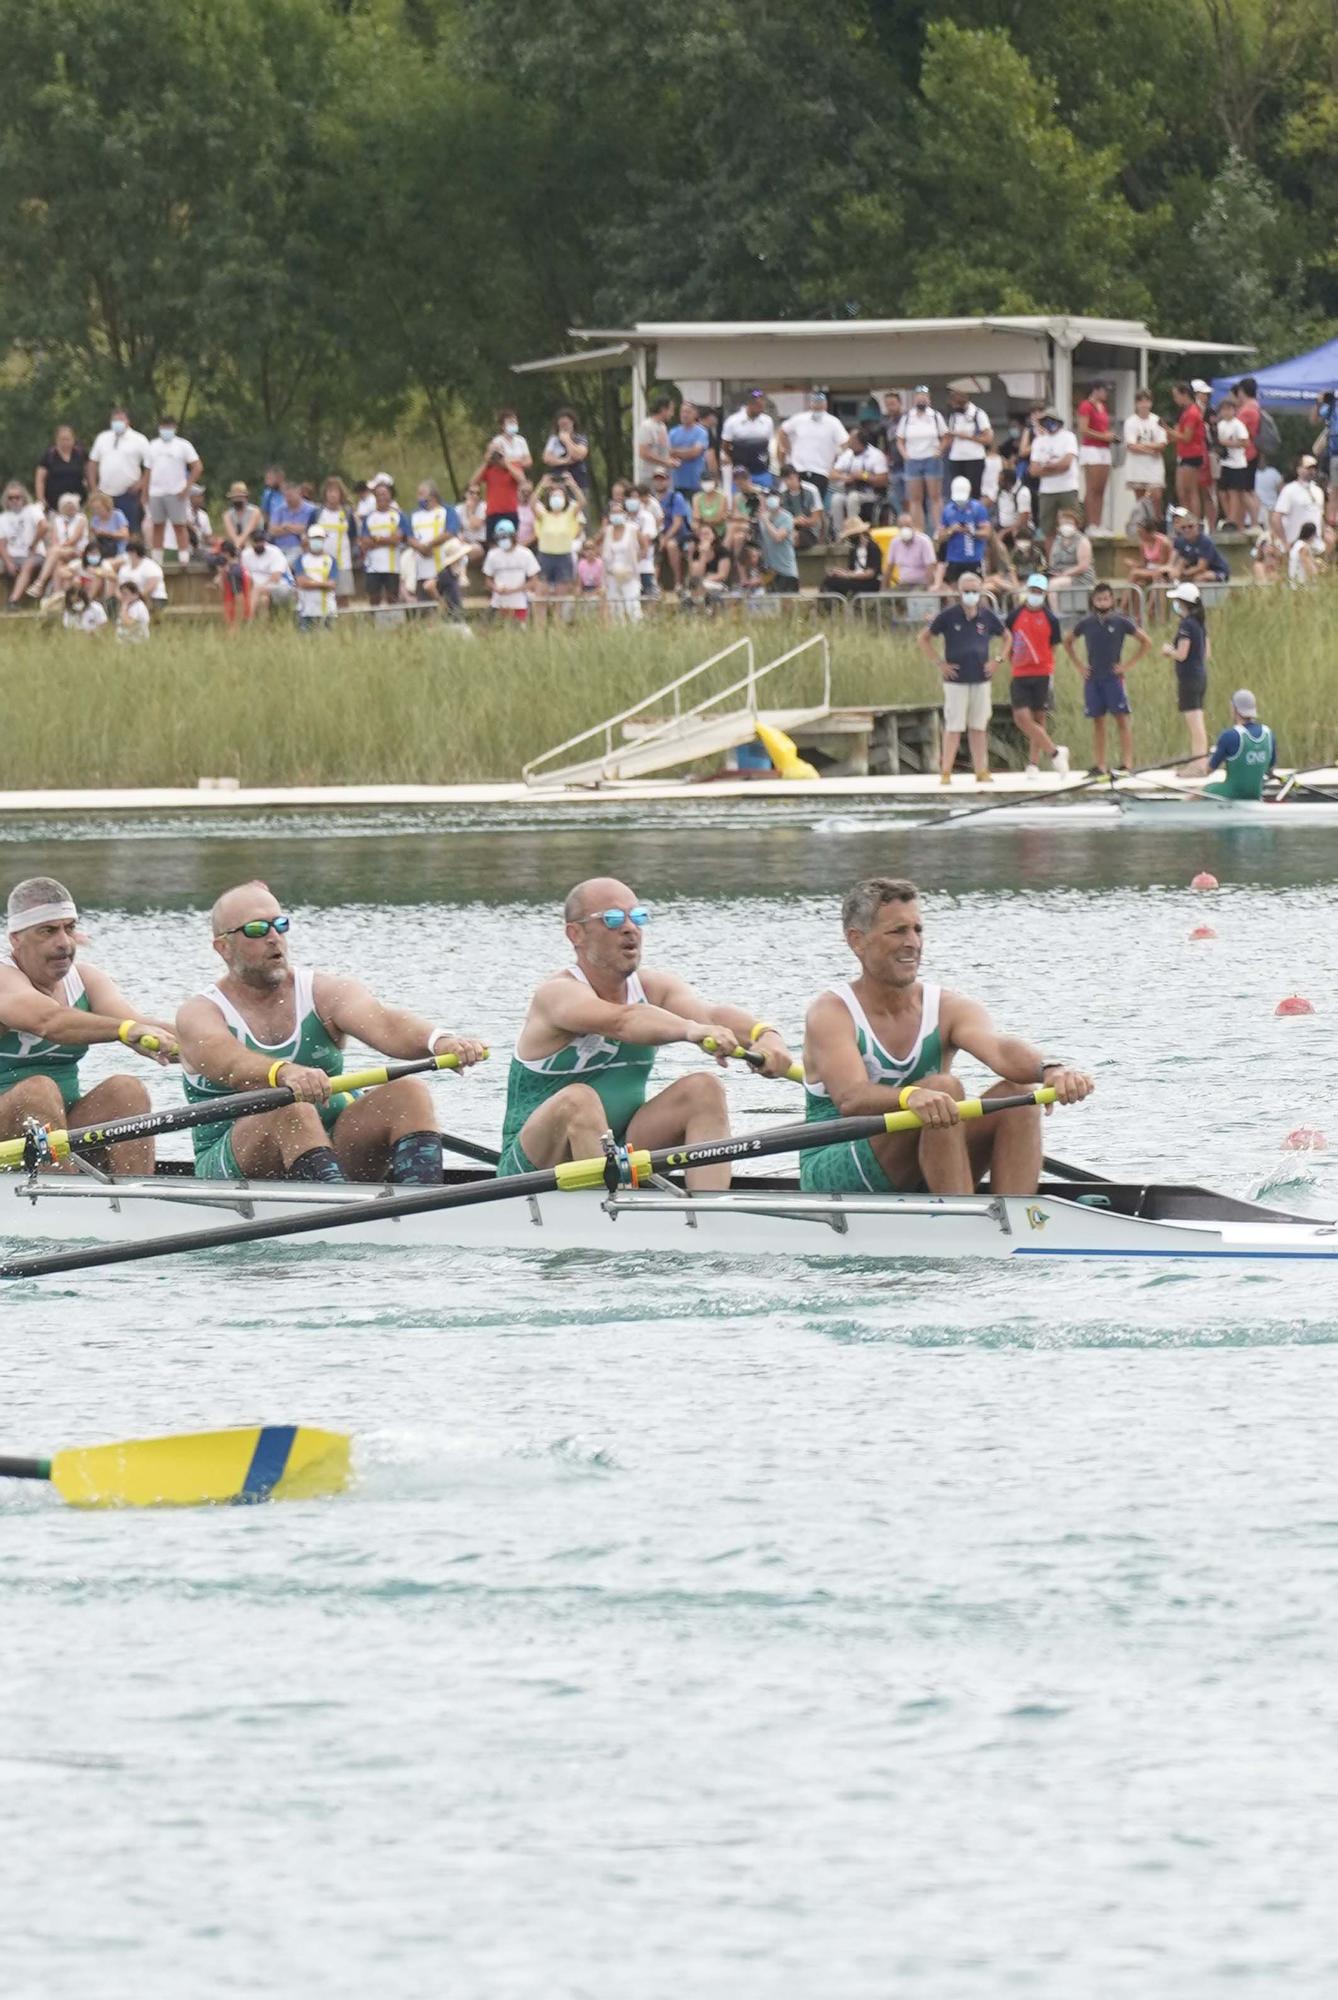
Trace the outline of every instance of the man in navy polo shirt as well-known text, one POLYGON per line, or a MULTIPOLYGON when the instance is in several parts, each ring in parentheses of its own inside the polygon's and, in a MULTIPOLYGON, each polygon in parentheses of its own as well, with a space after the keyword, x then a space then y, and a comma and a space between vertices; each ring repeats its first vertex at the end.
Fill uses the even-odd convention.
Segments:
POLYGON ((1183 581, 1228 581, 1230 576, 1229 565, 1198 517, 1185 508, 1172 508, 1173 549, 1177 579, 1183 581))
POLYGON ((917 643, 939 668, 944 682, 944 718, 940 783, 949 786, 963 729, 967 736, 976 783, 990 783, 987 736, 992 709, 990 682, 997 660, 991 650, 994 641, 1006 639, 1006 629, 996 612, 983 604, 981 576, 969 571, 960 576, 958 601, 947 605, 917 636, 917 643), (942 639, 943 654, 940 659, 934 640, 942 639))
POLYGON ((1125 682, 1125 672, 1147 653, 1152 643, 1147 632, 1132 619, 1116 611, 1111 584, 1099 581, 1092 589, 1089 611, 1064 638, 1065 649, 1084 681, 1084 712, 1093 725, 1094 763, 1087 776, 1106 776, 1106 716, 1114 716, 1119 734, 1122 771, 1125 775, 1133 766, 1131 714, 1125 682), (1125 641, 1133 637, 1137 648, 1127 662, 1122 658, 1125 641), (1086 666, 1080 661, 1074 641, 1083 639, 1087 656, 1086 666))

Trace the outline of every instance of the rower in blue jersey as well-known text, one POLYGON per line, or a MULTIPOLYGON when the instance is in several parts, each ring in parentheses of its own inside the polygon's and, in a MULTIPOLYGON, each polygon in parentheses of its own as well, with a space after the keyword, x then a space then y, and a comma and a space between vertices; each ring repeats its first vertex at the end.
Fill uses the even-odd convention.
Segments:
POLYGON ((1209 759, 1209 771, 1220 775, 1202 787, 1204 793, 1230 799, 1259 800, 1278 757, 1274 731, 1259 719, 1256 697, 1247 689, 1240 689, 1232 696, 1232 724, 1220 734, 1209 759))
POLYGON ((1038 1187, 1043 1153, 1041 1108, 1019 1107, 971 1124, 960 1123, 957 1105, 969 1093, 951 1070, 958 1052, 971 1056, 1002 1080, 979 1095, 1010 1096, 1044 1082, 1062 1103, 1077 1103, 1094 1089, 1092 1077, 1061 1061, 1047 1059, 1033 1043, 997 1031, 981 1003, 920 979, 924 929, 917 888, 906 880, 871 878, 852 887, 841 904, 846 943, 860 964, 860 975, 821 994, 808 1010, 804 1050, 808 1122, 912 1109, 923 1119, 925 1129, 803 1151, 800 1156, 801 1185, 812 1191, 879 1194, 926 1188, 937 1194, 970 1194, 986 1174, 996 1194, 1031 1195, 1038 1187))
MULTIPOLYGON (((156 1063, 175 1060, 175 1032, 128 1001, 106 970, 78 959, 78 912, 68 889, 52 878, 35 877, 17 884, 8 897, 7 948, 0 952, 0 1140, 21 1137, 29 1120, 53 1128, 100 1124, 148 1111, 150 1102, 142 1081, 131 1075, 113 1074, 88 1087, 79 1072, 93 1045, 120 1042, 156 1063), (146 1035, 158 1045, 151 1051, 140 1046, 146 1035)), ((151 1174, 155 1160, 151 1138, 123 1142, 91 1157, 94 1164, 121 1174, 151 1174)))
POLYGON ((405 1076, 356 1098, 333 1091, 331 1080, 346 1067, 343 1050, 350 1035, 384 1056, 408 1060, 428 1054, 455 1053, 462 1069, 482 1059, 482 1042, 430 1024, 425 1016, 385 1004, 357 979, 288 963, 289 919, 265 884, 252 881, 224 893, 211 911, 212 947, 225 968, 216 982, 181 1006, 178 1021, 186 1095, 197 1103, 269 1085, 291 1088, 295 1102, 277 1111, 197 1126, 193 1131, 196 1178, 252 1178, 434 1184, 441 1180, 442 1148, 433 1100, 422 1078, 405 1076))

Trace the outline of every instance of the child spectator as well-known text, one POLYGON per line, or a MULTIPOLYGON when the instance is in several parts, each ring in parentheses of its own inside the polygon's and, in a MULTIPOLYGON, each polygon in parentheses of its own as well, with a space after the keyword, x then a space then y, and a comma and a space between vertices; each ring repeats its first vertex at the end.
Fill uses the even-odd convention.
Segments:
POLYGON ((528 622, 530 601, 528 587, 531 580, 540 574, 540 564, 532 549, 519 544, 515 524, 506 518, 494 524, 493 543, 483 561, 483 575, 492 583, 491 607, 498 623, 509 619, 522 627, 528 622))
POLYGON ((636 524, 625 503, 610 508, 602 539, 601 549, 606 603, 615 622, 639 622, 641 618, 640 559, 640 541, 636 524))
POLYGON ((141 643, 150 637, 150 613, 137 585, 129 581, 121 581, 118 586, 118 603, 119 611, 116 635, 120 642, 141 643))

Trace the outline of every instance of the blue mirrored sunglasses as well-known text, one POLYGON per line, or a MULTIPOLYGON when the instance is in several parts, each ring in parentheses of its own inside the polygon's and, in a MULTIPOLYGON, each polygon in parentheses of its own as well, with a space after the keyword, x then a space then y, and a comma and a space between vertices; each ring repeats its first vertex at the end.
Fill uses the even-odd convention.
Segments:
POLYGON ((637 905, 626 911, 619 908, 612 908, 593 913, 581 920, 585 922, 600 921, 610 930, 619 930, 628 922, 639 928, 643 927, 650 921, 650 912, 646 906, 637 905))

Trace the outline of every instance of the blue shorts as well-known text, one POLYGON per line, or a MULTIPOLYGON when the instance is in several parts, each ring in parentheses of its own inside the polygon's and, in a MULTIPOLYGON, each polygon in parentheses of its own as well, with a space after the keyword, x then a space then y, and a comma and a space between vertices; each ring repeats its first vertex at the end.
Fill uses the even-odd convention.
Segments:
POLYGON ((1131 713, 1124 679, 1120 675, 1091 673, 1086 680, 1084 694, 1085 717, 1094 720, 1108 716, 1125 716, 1131 713))
POLYGON ((904 465, 904 476, 908 478, 917 478, 941 480, 943 475, 943 462, 940 456, 919 458, 906 458, 904 465))
POLYGON ((537 551, 537 558, 540 568, 540 574, 544 583, 551 585, 572 582, 575 572, 573 559, 570 553, 548 553, 537 551))

